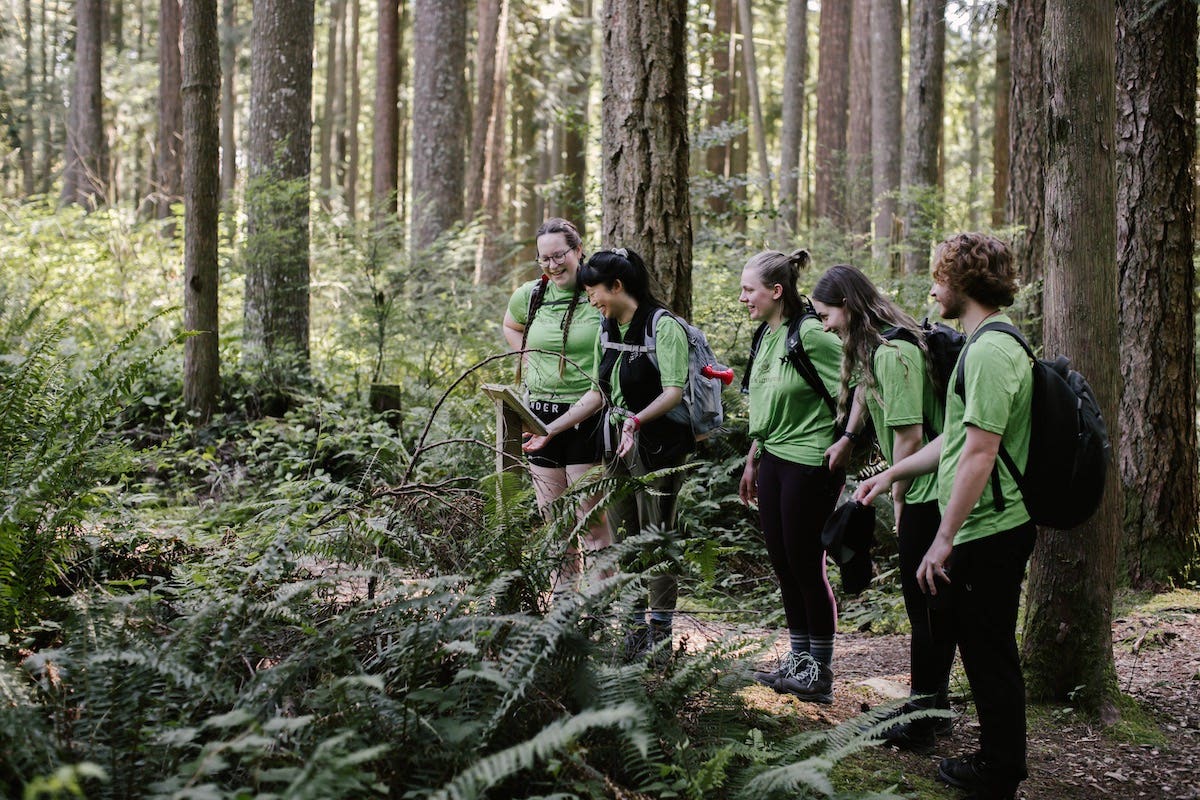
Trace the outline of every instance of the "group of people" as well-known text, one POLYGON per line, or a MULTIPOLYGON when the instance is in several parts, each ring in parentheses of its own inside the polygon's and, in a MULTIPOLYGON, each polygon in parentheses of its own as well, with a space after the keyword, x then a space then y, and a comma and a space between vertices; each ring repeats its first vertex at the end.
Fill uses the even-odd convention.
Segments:
MULTIPOLYGON (((933 252, 931 295, 943 319, 959 321, 972 353, 941 387, 931 365, 922 327, 852 265, 831 266, 815 283, 810 300, 799 292, 799 275, 810 264, 807 251, 758 253, 742 268, 740 300, 758 326, 748 370, 750 448, 738 489, 743 502, 756 504, 769 558, 779 583, 790 645, 774 669, 754 672, 755 681, 808 702, 832 703, 836 610, 821 533, 843 490, 846 465, 871 424, 889 468, 857 485, 853 500, 866 504, 890 489, 897 527, 903 596, 912 629, 908 710, 949 709, 949 675, 956 649, 961 656, 980 722, 980 748, 968 756, 941 759, 938 777, 978 798, 1011 798, 1026 775, 1024 687, 1015 635, 1020 587, 1036 533, 1012 475, 995 465, 1001 444, 1023 470, 1028 452, 1032 376, 1029 358, 1016 340, 998 331, 973 335, 985 322, 1010 321, 1001 311, 1014 300, 1018 276, 1007 245, 986 234, 962 233, 942 241, 933 252)), ((612 472, 653 477, 653 486, 608 509, 585 536, 584 550, 597 549, 652 527, 675 530, 680 473, 666 468, 682 465, 695 447, 691 428, 668 414, 681 403, 688 376, 688 345, 684 329, 653 293, 642 258, 625 248, 584 255, 578 230, 564 219, 551 219, 537 233, 538 262, 544 277, 521 286, 511 298, 503 327, 510 349, 520 350, 530 407, 547 431, 526 440, 539 506, 545 508, 590 469, 602 463, 612 472)), ((628 659, 669 650, 677 588, 668 569, 650 579, 649 603, 635 607, 624 638, 628 659)), ((949 713, 891 725, 884 736, 898 747, 929 753, 951 722, 949 713)))

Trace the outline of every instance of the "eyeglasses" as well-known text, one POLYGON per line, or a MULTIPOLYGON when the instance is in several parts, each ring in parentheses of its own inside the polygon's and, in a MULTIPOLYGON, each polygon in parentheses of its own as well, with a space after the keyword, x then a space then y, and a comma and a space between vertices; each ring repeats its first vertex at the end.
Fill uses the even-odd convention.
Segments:
POLYGON ((568 248, 557 253, 546 256, 540 256, 536 259, 536 263, 540 266, 544 268, 548 266, 552 263, 559 265, 563 264, 567 257, 575 248, 568 248))

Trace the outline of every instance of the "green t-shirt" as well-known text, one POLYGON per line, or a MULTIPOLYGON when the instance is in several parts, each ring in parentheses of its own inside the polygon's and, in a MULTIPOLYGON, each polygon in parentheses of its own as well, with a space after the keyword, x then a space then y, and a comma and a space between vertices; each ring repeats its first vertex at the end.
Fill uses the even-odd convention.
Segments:
MULTIPOLYGON (((662 387, 685 387, 688 379, 689 358, 687 336, 683 327, 669 314, 662 314, 655 326, 655 353, 658 363, 662 387)), ((625 403, 620 384, 620 366, 627 353, 620 352, 613 368, 611 380, 611 402, 614 407, 625 408, 625 403)), ((594 347, 592 379, 599 383, 599 368, 603 355, 601 342, 598 335, 594 347)), ((629 323, 618 326, 622 339, 627 335, 629 323)), ((627 409, 635 413, 643 409, 627 409)))
MULTIPOLYGON (((874 423, 882 453, 889 464, 894 463, 894 429, 911 425, 922 425, 925 417, 935 426, 942 422, 942 409, 923 363, 924 359, 918 346, 910 342, 898 339, 880 345, 875 351, 873 365, 877 386, 864 392, 867 409, 874 423)), ((912 504, 936 501, 938 496, 936 476, 931 473, 914 478, 905 495, 905 502, 912 504)), ((923 430, 922 443, 928 442, 928 438, 923 430)))
MULTIPOLYGON (((594 353, 600 325, 600 315, 581 292, 573 314, 565 350, 566 361, 560 378, 558 353, 563 353, 562 323, 574 294, 548 281, 542 303, 529 327, 526 348, 547 350, 551 353, 529 352, 523 375, 530 399, 573 403, 594 386, 590 377, 594 371, 594 353)), ((508 312, 520 325, 526 325, 530 298, 538 279, 520 286, 509 299, 508 312)))
MULTIPOLYGON (((749 383, 750 406, 749 436, 758 442, 761 449, 780 459, 809 466, 820 466, 824 461, 824 453, 833 441, 834 419, 822 397, 815 392, 792 364, 786 362, 788 327, 786 319, 776 330, 765 333, 755 356, 749 383)), ((812 318, 802 321, 800 329, 801 342, 831 396, 836 398, 840 389, 841 341, 836 335, 824 331, 820 322, 812 318)))
MULTIPOLYGON (((949 501, 959 460, 965 447, 967 424, 1002 436, 1002 443, 1020 470, 1024 470, 1028 458, 1032 392, 1032 371, 1030 359, 1018 341, 1003 332, 987 331, 962 351, 961 362, 965 354, 965 404, 956 391, 957 366, 951 376, 947 393, 943 448, 938 470, 939 505, 944 512, 949 501)), ((997 457, 1004 511, 996 511, 990 475, 979 500, 955 536, 954 544, 961 544, 1014 528, 1030 520, 1015 480, 997 457)), ((1012 324, 1007 315, 999 315, 988 320, 1012 324)))

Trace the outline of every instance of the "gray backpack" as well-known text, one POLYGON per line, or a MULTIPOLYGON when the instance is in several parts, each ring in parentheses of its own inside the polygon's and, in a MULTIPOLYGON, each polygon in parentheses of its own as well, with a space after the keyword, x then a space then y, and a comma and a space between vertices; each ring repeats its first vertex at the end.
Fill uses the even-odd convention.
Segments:
POLYGON ((649 317, 643 345, 631 345, 612 341, 606 326, 602 326, 600 336, 602 347, 607 350, 647 353, 656 369, 660 369, 656 353, 656 326, 663 315, 669 315, 681 325, 685 332, 688 343, 689 362, 687 382, 683 389, 683 402, 667 413, 666 418, 678 423, 689 425, 696 441, 703 441, 722 428, 724 421, 722 388, 732 380, 732 371, 718 361, 703 331, 664 308, 659 308, 649 317))

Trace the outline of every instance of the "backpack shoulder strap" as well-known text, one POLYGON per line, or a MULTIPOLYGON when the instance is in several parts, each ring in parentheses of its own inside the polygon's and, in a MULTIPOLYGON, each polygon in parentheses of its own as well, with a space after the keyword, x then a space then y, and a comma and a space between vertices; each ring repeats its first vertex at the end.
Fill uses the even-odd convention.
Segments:
POLYGON ((741 386, 741 394, 748 394, 751 373, 756 356, 762 341, 767 332, 769 327, 767 322, 761 322, 752 335, 749 355, 742 379, 741 386))
MULTIPOLYGON (((1036 360, 1036 356, 1019 330, 1009 323, 1001 322, 992 322, 981 326, 965 343, 956 369, 955 390, 959 397, 965 401, 965 362, 970 345, 984 333, 990 330, 1006 333, 1018 341, 1031 359, 1036 360)), ((1021 490, 1024 477, 1002 442, 998 452, 998 461, 1003 463, 1006 468, 1016 481, 1021 490)), ((998 462, 992 467, 991 480, 994 500, 993 504, 996 511, 1003 511, 1006 505, 1001 492, 998 462)))
POLYGON ((836 421, 837 415, 837 405, 818 373, 815 366, 803 345, 801 330, 804 321, 811 318, 818 319, 817 314, 810 312, 806 312, 797 319, 790 321, 787 342, 787 356, 795 368, 819 397, 825 402, 836 421))

